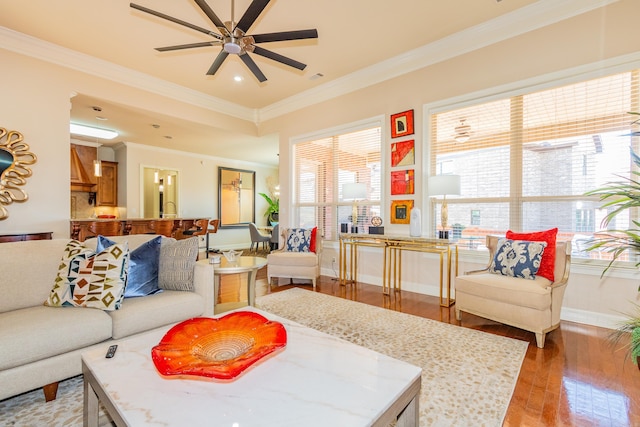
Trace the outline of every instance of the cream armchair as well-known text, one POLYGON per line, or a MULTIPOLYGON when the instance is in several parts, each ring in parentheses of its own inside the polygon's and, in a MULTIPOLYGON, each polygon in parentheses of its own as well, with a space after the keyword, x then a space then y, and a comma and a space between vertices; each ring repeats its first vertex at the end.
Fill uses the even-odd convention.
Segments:
POLYGON ((482 270, 468 272, 456 278, 455 285, 455 306, 456 320, 461 321, 463 311, 535 333, 537 346, 543 349, 546 334, 559 326, 563 298, 569 275, 571 256, 571 242, 557 242, 554 276, 554 282, 539 276, 534 280, 504 276, 488 272, 497 248, 499 236, 487 236, 486 242, 490 257, 489 265, 482 270))
POLYGON ((291 282, 294 279, 300 279, 311 280, 315 290, 316 285, 316 281, 320 274, 320 259, 322 248, 322 239, 320 229, 316 234, 316 252, 286 252, 286 240, 289 235, 289 229, 282 229, 280 234, 283 238, 285 242, 280 248, 269 253, 267 257, 267 274, 269 289, 271 288, 272 278, 289 278, 291 282))

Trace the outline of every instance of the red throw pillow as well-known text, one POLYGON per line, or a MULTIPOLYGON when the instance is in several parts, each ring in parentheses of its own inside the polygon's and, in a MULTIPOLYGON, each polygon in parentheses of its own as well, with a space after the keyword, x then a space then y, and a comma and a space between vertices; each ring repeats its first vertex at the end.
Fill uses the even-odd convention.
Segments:
POLYGON ((517 240, 540 241, 547 242, 547 246, 544 251, 541 261, 540 267, 537 274, 548 279, 553 282, 554 280, 554 275, 556 251, 556 239, 558 228, 554 228, 552 229, 538 232, 518 233, 509 230, 506 234, 506 239, 517 240))
POLYGON ((317 227, 314 227, 311 232, 310 247, 310 251, 314 253, 316 252, 316 241, 317 227))

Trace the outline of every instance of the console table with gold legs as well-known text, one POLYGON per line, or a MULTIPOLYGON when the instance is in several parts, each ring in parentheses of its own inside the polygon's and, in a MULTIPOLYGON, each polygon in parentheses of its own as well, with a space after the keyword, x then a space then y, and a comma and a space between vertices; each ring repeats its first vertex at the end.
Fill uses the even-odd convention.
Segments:
POLYGON ((451 290, 453 279, 458 273, 458 249, 455 243, 448 240, 417 237, 400 236, 341 233, 339 237, 340 277, 340 284, 355 283, 357 279, 358 269, 358 254, 357 248, 361 246, 383 248, 383 294, 390 295, 391 285, 395 291, 401 291, 402 267, 402 251, 409 251, 438 254, 439 258, 439 268, 440 306, 449 307, 456 302, 451 296, 451 290))

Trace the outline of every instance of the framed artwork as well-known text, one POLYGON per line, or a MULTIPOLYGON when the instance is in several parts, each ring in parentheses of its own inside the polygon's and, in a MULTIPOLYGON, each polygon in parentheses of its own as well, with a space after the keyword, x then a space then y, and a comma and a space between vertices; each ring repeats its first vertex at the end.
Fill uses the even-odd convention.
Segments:
POLYGON ((414 194, 414 169, 405 170, 393 171, 391 173, 391 195, 414 194))
POLYGON ((414 119, 413 110, 408 110, 403 112, 391 115, 391 137, 393 138, 410 135, 414 134, 414 119))
POLYGON ((415 147, 414 140, 409 140, 405 141, 397 142, 392 143, 391 148, 391 167, 404 166, 409 166, 415 164, 415 147))
POLYGON ((393 224, 410 224, 410 212, 413 206, 413 200, 393 200, 391 203, 391 218, 390 222, 393 224))

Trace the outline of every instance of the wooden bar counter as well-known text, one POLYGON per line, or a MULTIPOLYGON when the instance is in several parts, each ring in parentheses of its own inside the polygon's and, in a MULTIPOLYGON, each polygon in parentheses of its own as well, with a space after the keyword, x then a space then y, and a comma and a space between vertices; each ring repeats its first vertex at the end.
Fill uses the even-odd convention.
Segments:
MULTIPOLYGON (((90 219, 74 219, 70 221, 70 235, 72 239, 83 241, 95 235, 88 230, 88 224, 95 222, 117 222, 121 223, 119 235, 142 234, 153 233, 153 229, 148 225, 153 221, 159 220, 152 218, 110 219, 100 219, 102 218, 90 219)), ((183 234, 184 231, 192 227, 197 220, 202 218, 171 218, 174 222, 172 237, 179 239, 190 237, 183 234)))

